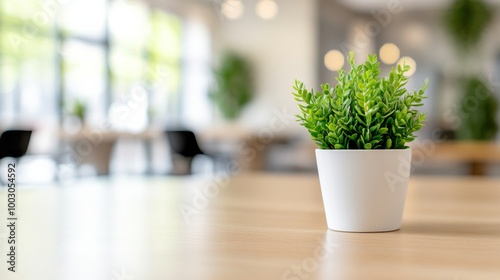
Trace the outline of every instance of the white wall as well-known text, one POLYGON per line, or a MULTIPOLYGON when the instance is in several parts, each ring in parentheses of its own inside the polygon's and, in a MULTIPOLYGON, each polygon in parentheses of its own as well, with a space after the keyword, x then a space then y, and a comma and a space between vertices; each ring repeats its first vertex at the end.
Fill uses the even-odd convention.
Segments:
MULTIPOLYGON (((316 71, 317 67, 317 37, 316 0, 276 0, 279 7, 278 15, 270 20, 260 19, 255 13, 256 0, 243 0, 245 9, 242 17, 237 20, 231 20, 220 17, 214 44, 218 53, 225 49, 232 49, 246 56, 251 61, 255 75, 255 98, 244 111, 239 121, 240 123, 256 128, 267 126, 273 115, 273 108, 282 111, 285 107, 287 112, 295 114, 299 111, 291 93, 294 80, 299 79, 304 82, 310 87, 316 87, 317 75, 316 71)), ((300 128, 293 120, 286 128, 290 130, 295 130, 300 128)))

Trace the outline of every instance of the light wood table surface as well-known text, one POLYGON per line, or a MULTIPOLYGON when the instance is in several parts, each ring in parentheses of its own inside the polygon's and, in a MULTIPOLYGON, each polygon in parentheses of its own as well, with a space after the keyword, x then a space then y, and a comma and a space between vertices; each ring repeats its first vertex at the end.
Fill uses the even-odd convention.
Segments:
POLYGON ((327 230, 318 182, 315 175, 273 175, 257 174, 238 174, 220 188, 211 188, 218 177, 162 177, 91 179, 63 183, 59 186, 36 187, 22 186, 18 189, 17 273, 7 272, 6 255, 6 189, 0 189, 0 253, 0 279, 100 280, 203 279, 278 279, 433 279, 437 280, 500 279, 500 179, 465 177, 415 177, 411 179, 402 230, 385 233, 346 233, 327 230), (189 221, 184 218, 181 210, 192 210, 189 221), (200 197, 206 191, 210 197, 200 197))

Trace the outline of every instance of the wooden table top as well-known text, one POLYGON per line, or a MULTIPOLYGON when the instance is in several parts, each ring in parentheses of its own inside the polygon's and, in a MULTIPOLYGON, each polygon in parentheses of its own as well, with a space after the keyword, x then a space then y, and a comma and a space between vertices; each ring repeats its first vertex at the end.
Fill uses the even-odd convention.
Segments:
POLYGON ((463 177, 415 177, 411 179, 402 230, 385 233, 345 233, 328 230, 326 226, 318 180, 315 175, 289 175, 241 174, 214 188, 216 179, 204 177, 162 177, 118 178, 81 180, 73 183, 67 182, 62 186, 36 187, 21 187, 17 193, 17 273, 7 272, 6 255, 7 244, 6 209, 7 193, 5 188, 0 188, 0 253, 0 279, 41 279, 60 280, 90 279, 94 280, 213 279, 432 279, 440 280, 500 279, 500 179, 463 177))

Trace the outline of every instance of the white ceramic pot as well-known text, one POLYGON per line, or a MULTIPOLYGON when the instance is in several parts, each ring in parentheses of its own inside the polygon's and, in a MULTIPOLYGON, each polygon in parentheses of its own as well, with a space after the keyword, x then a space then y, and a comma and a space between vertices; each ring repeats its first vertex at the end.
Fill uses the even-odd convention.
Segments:
POLYGON ((392 231, 400 228, 405 204, 408 182, 411 166, 411 149, 383 150, 326 150, 316 149, 316 156, 320 183, 328 228, 339 231, 360 232, 373 232, 392 231))

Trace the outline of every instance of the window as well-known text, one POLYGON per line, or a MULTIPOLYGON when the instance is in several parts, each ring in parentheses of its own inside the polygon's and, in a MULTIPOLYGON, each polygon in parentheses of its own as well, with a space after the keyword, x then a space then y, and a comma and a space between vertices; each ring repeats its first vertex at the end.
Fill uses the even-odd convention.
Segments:
POLYGON ((91 126, 99 125, 104 120, 110 121, 115 129, 136 131, 145 129, 151 122, 160 126, 178 121, 181 114, 181 72, 183 68, 183 39, 184 25, 180 17, 147 6, 143 1, 131 0, 94 0, 48 1, 42 5, 36 0, 0 0, 0 120, 3 126, 20 122, 37 123, 60 123, 70 112, 75 102, 84 102, 87 108, 86 123, 91 126))
POLYGON ((186 108, 180 114, 185 123, 195 129, 204 127, 211 122, 207 116, 211 116, 211 102, 207 93, 207 88, 209 88, 211 79, 210 58, 210 39, 209 32, 206 26, 196 21, 189 20, 185 23, 184 36, 184 67, 182 83, 183 93, 181 100, 181 108, 186 108), (196 81, 194 84, 192 81, 196 81))
POLYGON ((0 116, 2 126, 7 126, 15 122, 26 122, 31 120, 44 121, 55 121, 57 117, 56 73, 55 68, 56 63, 55 44, 53 37, 53 31, 54 25, 42 17, 36 15, 37 1, 31 0, 26 1, 2 0, 0 10, 0 62, 0 116))
POLYGON ((180 19, 174 15, 170 15, 156 9, 149 9, 142 3, 133 1, 117 0, 112 3, 110 10, 110 51, 112 91, 111 120, 114 126, 119 129, 140 130, 145 128, 148 123, 153 123, 163 126, 169 119, 178 114, 178 103, 180 87, 181 57, 181 37, 182 27, 180 19))

